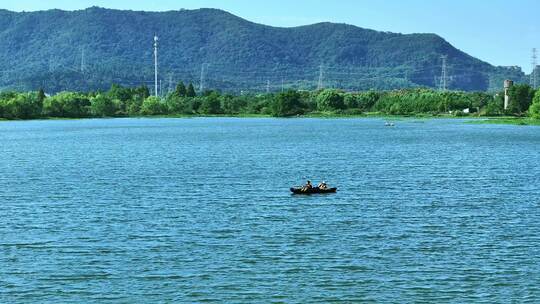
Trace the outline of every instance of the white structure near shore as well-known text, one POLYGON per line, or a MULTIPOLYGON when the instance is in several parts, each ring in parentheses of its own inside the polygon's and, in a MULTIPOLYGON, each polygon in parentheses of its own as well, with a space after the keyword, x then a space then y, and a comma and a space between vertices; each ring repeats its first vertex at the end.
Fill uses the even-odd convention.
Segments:
POLYGON ((513 81, 511 80, 505 80, 504 83, 504 109, 507 110, 509 106, 510 100, 510 98, 508 94, 509 93, 509 89, 513 86, 513 81))

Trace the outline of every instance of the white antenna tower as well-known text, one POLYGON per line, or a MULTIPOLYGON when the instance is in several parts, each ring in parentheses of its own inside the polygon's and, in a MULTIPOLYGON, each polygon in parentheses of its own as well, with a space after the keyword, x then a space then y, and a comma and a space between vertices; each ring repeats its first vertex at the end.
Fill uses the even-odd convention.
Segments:
POLYGON ((154 38, 154 54, 155 72, 155 97, 158 97, 159 94, 158 89, 158 40, 159 40, 157 35, 155 35, 154 38))
POLYGON ((537 84, 537 50, 538 49, 534 48, 532 50, 532 57, 531 61, 532 65, 531 78, 530 83, 531 81, 531 87, 536 90, 537 84))
POLYGON ((282 77, 281 82, 281 91, 284 92, 284 80, 282 77))
POLYGON ((323 79, 323 65, 320 65, 319 68, 319 73, 318 86, 317 88, 318 90, 322 90, 324 88, 323 79))
POLYGON ((267 80, 266 88, 266 92, 267 94, 270 93, 270 80, 267 80))
POLYGON ((168 85, 168 94, 172 93, 173 90, 172 85, 173 87, 172 80, 172 76, 173 75, 169 74, 168 85))
POLYGON ((446 91, 447 89, 448 82, 447 81, 447 60, 448 56, 447 55, 443 55, 442 57, 441 55, 442 63, 441 77, 440 84, 440 90, 442 91, 446 91))

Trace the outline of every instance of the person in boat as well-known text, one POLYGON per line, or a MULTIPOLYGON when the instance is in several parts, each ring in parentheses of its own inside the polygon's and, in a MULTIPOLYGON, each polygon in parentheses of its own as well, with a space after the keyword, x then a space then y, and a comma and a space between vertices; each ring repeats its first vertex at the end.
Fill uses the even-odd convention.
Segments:
POLYGON ((308 180, 306 184, 306 186, 305 184, 302 188, 302 192, 303 190, 304 192, 312 189, 313 187, 313 186, 310 180, 308 180))
POLYGON ((327 190, 328 188, 327 183, 324 181, 322 181, 318 186, 319 189, 322 190, 327 190))

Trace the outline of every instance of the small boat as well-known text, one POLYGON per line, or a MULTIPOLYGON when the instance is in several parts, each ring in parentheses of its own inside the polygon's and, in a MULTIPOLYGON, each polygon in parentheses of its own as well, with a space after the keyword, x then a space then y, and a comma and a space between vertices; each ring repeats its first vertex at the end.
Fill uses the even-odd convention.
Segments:
POLYGON ((301 189, 303 188, 290 188, 290 191, 294 194, 310 195, 311 194, 322 194, 335 193, 337 192, 337 188, 335 188, 321 189, 317 187, 312 187, 314 188, 303 190, 301 189))

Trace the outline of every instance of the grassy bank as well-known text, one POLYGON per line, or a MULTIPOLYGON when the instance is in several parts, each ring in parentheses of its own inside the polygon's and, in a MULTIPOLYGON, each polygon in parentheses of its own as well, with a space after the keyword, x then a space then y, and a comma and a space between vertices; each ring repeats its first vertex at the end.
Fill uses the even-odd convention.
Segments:
MULTIPOLYGON (((509 116, 501 117, 471 116, 456 116, 448 114, 440 114, 436 115, 430 114, 406 115, 390 115, 378 112, 370 112, 359 114, 350 114, 330 112, 313 112, 308 114, 289 117, 289 119, 308 118, 335 119, 360 119, 364 118, 371 119, 378 119, 390 121, 404 121, 423 122, 434 119, 460 119, 464 120, 469 124, 490 124, 511 125, 534 126, 540 126, 540 120, 527 117, 513 117, 509 116)), ((272 115, 260 114, 220 114, 210 115, 194 114, 190 115, 182 114, 167 114, 165 115, 141 115, 133 116, 101 117, 75 118, 51 117, 44 117, 32 119, 17 119, 11 120, 0 118, 0 122, 34 120, 70 120, 93 119, 135 118, 144 119, 154 119, 171 118, 182 119, 205 118, 276 118, 272 115)))
POLYGON ((534 126, 540 126, 540 120, 530 118, 506 117, 490 117, 492 118, 482 119, 477 119, 468 121, 468 123, 475 124, 490 124, 511 125, 534 126))

